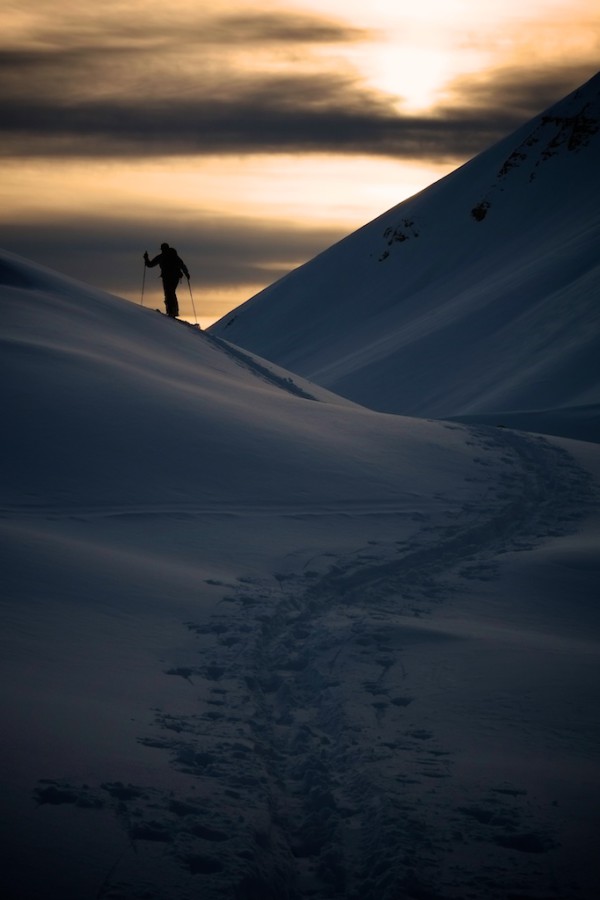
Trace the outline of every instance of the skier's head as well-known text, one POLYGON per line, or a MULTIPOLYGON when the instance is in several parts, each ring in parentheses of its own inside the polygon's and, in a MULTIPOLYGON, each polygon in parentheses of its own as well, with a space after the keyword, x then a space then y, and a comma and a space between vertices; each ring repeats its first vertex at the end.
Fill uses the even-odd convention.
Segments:
POLYGON ((161 250, 163 251, 169 249, 169 244, 164 242, 161 245, 161 250))

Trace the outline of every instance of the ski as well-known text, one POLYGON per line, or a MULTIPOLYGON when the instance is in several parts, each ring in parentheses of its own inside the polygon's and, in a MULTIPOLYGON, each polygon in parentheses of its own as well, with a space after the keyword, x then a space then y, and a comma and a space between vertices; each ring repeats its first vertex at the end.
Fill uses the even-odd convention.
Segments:
POLYGON ((186 326, 192 329, 202 331, 201 326, 197 323, 191 323, 173 316, 170 316, 166 313, 159 309, 154 310, 163 317, 169 318, 178 323, 186 326))

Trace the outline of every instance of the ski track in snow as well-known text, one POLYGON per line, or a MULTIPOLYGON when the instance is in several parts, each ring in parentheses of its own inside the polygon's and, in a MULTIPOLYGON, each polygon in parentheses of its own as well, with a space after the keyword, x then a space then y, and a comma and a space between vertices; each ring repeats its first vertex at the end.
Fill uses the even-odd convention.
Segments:
POLYGON ((317 398, 296 385, 291 377, 277 375, 270 367, 261 364, 253 357, 236 346, 214 335, 202 332, 203 336, 212 344, 217 347, 240 365, 256 376, 277 387, 302 398, 316 401, 317 398))
MULTIPOLYGON (((72 804, 92 815, 112 813, 120 820, 127 838, 98 890, 97 898, 144 898, 275 900, 309 897, 319 900, 397 900, 402 897, 429 900, 585 897, 570 885, 564 885, 544 860, 556 848, 553 808, 535 800, 523 785, 495 781, 479 786, 461 784, 456 773, 456 750, 436 735, 435 724, 419 714, 419 680, 411 677, 414 643, 451 639, 435 632, 435 610, 487 577, 504 554, 531 549, 547 538, 568 532, 591 503, 591 483, 566 452, 543 438, 484 428, 470 430, 474 459, 482 468, 483 499, 475 505, 446 511, 445 519, 423 520, 421 529, 409 539, 391 544, 367 543, 360 551, 334 561, 293 559, 268 582, 243 578, 225 587, 219 609, 208 623, 181 623, 197 640, 197 661, 183 660, 163 673, 179 679, 183 707, 189 711, 155 709, 153 726, 138 738, 141 745, 160 753, 190 789, 178 792, 116 781, 81 787, 61 778, 40 780, 34 792, 39 804, 72 804)), ((136 511, 113 509, 102 514, 127 515, 136 511)))
POLYGON ((300 388, 290 376, 276 374, 270 366, 261 363, 254 357, 233 344, 201 329, 197 324, 193 324, 181 319, 175 319, 177 323, 183 325, 192 330, 192 332, 217 348, 247 371, 268 383, 302 398, 317 401, 316 397, 300 388))
POLYGON ((94 506, 71 504, 64 506, 53 504, 33 504, 5 505, 0 508, 0 518, 13 519, 40 519, 57 520, 70 518, 86 520, 105 519, 145 519, 160 518, 189 519, 209 517, 238 517, 249 518, 278 516, 304 519, 313 517, 334 516, 347 514, 354 516, 414 516, 407 509, 406 504, 400 506, 397 500, 387 502, 377 499, 371 501, 346 501, 336 500, 319 507, 314 504, 279 504, 275 503, 255 504, 245 504, 221 502, 199 504, 193 501, 188 502, 94 506))

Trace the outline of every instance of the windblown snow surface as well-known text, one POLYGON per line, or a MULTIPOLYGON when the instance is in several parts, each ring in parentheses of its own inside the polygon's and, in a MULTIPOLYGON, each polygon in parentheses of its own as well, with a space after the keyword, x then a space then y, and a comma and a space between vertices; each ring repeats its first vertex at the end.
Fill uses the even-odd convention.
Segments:
POLYGON ((600 442, 600 72, 585 85, 455 172, 397 206, 257 295, 211 328, 212 332, 371 408, 394 413, 497 424, 600 442))
POLYGON ((598 890, 600 647, 597 487, 600 463, 598 446, 514 431, 382 414, 343 400, 226 342, 3 253, 0 257, 2 320, 1 656, 2 900, 141 898, 148 900, 507 900, 595 900, 598 890))

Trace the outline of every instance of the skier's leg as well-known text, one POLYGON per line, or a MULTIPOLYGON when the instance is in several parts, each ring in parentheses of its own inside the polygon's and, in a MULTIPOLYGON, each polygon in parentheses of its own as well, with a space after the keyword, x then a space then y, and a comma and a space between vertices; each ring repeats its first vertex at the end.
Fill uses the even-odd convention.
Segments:
POLYGON ((164 281, 165 306, 167 315, 174 317, 178 317, 178 304, 174 286, 164 281))

